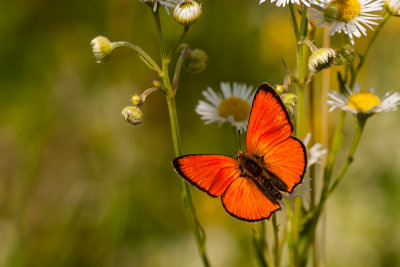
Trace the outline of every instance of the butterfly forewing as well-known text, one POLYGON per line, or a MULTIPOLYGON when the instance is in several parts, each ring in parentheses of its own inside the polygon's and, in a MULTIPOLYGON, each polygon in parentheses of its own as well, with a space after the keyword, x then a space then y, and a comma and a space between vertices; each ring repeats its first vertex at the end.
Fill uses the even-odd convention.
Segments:
POLYGON ((288 138, 293 131, 289 116, 279 96, 275 92, 272 87, 264 83, 259 88, 254 98, 248 125, 246 139, 246 145, 248 153, 251 153, 259 155, 266 152, 275 145, 288 138))
POLYGON ((238 165, 238 161, 232 158, 220 155, 184 155, 173 160, 173 165, 178 173, 189 182, 214 197, 221 196, 232 181, 236 179, 241 173, 238 165))
POLYGON ((301 141, 291 136, 293 129, 289 116, 280 98, 272 87, 267 84, 262 84, 259 88, 254 98, 247 130, 246 143, 248 153, 252 153, 263 158, 267 171, 280 180, 288 187, 282 191, 292 192, 295 186, 301 182, 306 170, 306 150, 301 141))

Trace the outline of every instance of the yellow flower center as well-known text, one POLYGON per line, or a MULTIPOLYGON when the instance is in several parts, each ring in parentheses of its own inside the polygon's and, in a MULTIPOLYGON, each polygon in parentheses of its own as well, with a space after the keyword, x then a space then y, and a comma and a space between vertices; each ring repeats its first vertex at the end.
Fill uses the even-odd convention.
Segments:
POLYGON ((334 0, 330 2, 330 5, 334 5, 338 10, 336 17, 337 20, 347 22, 356 17, 360 15, 361 6, 358 0, 334 0))
POLYGON ((348 98, 348 105, 351 109, 356 110, 363 111, 367 111, 376 106, 380 105, 381 103, 380 99, 374 94, 370 92, 366 91, 361 91, 352 95, 348 98))
POLYGON ((241 98, 237 97, 230 97, 223 100, 218 107, 218 112, 220 116, 226 118, 230 116, 233 116, 234 120, 238 122, 245 121, 246 121, 250 112, 250 104, 245 100, 241 98))

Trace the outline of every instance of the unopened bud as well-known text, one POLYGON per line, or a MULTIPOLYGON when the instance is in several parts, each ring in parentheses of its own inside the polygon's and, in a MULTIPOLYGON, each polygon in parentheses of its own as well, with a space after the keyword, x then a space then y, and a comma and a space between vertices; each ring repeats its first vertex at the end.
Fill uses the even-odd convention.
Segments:
POLYGON ((277 95, 281 95, 285 93, 286 92, 286 88, 282 85, 277 84, 279 85, 274 85, 273 87, 276 92, 277 93, 279 94, 277 95))
POLYGON ((114 48, 114 44, 109 41, 109 39, 103 36, 98 36, 91 41, 92 49, 97 63, 104 63, 108 61, 110 57, 111 53, 114 48))
POLYGON ((180 52, 181 54, 184 50, 189 49, 189 45, 185 43, 182 43, 177 47, 176 52, 180 54, 180 52))
POLYGON ((186 57, 184 63, 184 68, 190 73, 196 74, 202 72, 207 66, 208 60, 208 56, 206 52, 202 50, 198 49, 193 50, 189 52, 189 53, 186 57))
POLYGON ((162 85, 161 82, 155 79, 152 79, 151 81, 153 85, 154 86, 158 88, 159 87, 162 85))
POLYGON ((336 64, 340 65, 352 62, 354 60, 356 51, 355 51, 354 47, 348 44, 345 44, 339 49, 337 53, 336 64))
POLYGON ((332 22, 337 18, 339 12, 338 8, 334 5, 333 4, 329 4, 326 8, 323 13, 324 19, 327 23, 332 22))
POLYGON ((186 25, 190 25, 197 21, 200 17, 202 13, 202 10, 201 5, 196 2, 192 0, 184 0, 175 6, 173 18, 174 17, 175 21, 181 24, 186 25))
POLYGON ((135 106, 137 106, 141 104, 141 100, 140 96, 136 94, 137 95, 133 95, 131 98, 131 103, 135 106))
POLYGON ((143 116, 143 114, 141 110, 138 106, 128 106, 124 108, 121 113, 125 120, 131 124, 135 126, 139 126, 141 124, 143 116))
POLYGON ((309 59, 308 63, 309 69, 311 72, 315 73, 325 68, 329 68, 334 62, 336 57, 336 53, 334 49, 328 48, 321 48, 314 52, 313 52, 309 59))
POLYGON ((293 118, 295 108, 297 101, 297 97, 295 94, 287 93, 289 94, 285 94, 281 95, 281 99, 282 99, 285 106, 291 118, 292 116, 293 118))

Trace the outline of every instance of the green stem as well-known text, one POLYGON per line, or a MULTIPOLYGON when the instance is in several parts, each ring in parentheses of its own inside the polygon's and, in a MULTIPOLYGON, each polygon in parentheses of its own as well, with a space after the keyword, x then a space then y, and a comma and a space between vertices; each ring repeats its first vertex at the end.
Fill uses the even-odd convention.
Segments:
MULTIPOLYGON (((297 93, 298 99, 297 103, 296 126, 296 136, 301 139, 304 138, 305 132, 305 95, 307 71, 307 64, 308 60, 307 55, 307 47, 300 44, 306 37, 307 33, 307 27, 303 25, 307 25, 307 21, 306 12, 307 8, 305 6, 302 11, 300 34, 299 38, 297 41, 297 48, 296 52, 297 58, 297 76, 298 80, 297 87, 297 93)), ((291 222, 292 226, 291 225, 293 248, 292 255, 294 256, 295 262, 294 264, 297 265, 300 258, 307 256, 298 254, 300 244, 299 240, 300 226, 300 219, 302 215, 302 198, 294 198, 294 211, 293 218, 291 222)))
POLYGON ((272 217, 272 223, 274 235, 274 244, 273 248, 274 260, 274 265, 275 267, 279 267, 280 265, 280 251, 279 232, 279 226, 277 222, 276 214, 275 213, 272 217))
POLYGON ((266 258, 267 245, 266 236, 266 230, 265 221, 261 221, 258 225, 258 230, 254 229, 253 230, 253 246, 255 250, 255 253, 257 261, 260 267, 266 267, 270 266, 270 265, 269 261, 267 256, 266 258))
POLYGON ((186 56, 187 56, 189 52, 186 48, 186 50, 182 51, 178 59, 175 67, 175 71, 173 79, 172 88, 173 94, 175 94, 179 86, 180 76, 182 65, 186 56))
POLYGON ((294 33, 296 38, 296 42, 300 41, 300 38, 299 29, 296 17, 295 9, 292 3, 290 1, 289 3, 289 7, 291 18, 291 19, 293 26, 294 33))
POLYGON ((190 27, 190 25, 185 25, 182 33, 179 39, 173 47, 169 52, 167 58, 165 59, 169 62, 170 62, 173 56, 173 55, 176 51, 179 46, 180 45, 187 34, 190 27))
POLYGON ((355 75, 353 75, 350 84, 350 88, 354 88, 353 87, 356 81, 356 79, 360 69, 361 69, 370 50, 373 44, 384 26, 391 16, 387 11, 382 21, 380 23, 378 27, 375 31, 363 55, 360 55, 360 60, 356 68, 355 75))
MULTIPOLYGON (((328 189, 325 189, 325 192, 322 192, 320 202, 313 214, 311 219, 310 226, 307 228, 312 230, 314 233, 321 214, 324 208, 324 206, 327 200, 341 182, 348 169, 348 168, 353 161, 353 157, 355 152, 357 148, 363 132, 365 125, 368 116, 362 115, 357 116, 356 131, 354 136, 351 147, 345 162, 340 171, 335 181, 331 187, 327 186, 328 189)), ((307 238, 306 245, 302 251, 302 254, 306 252, 308 247, 312 245, 312 238, 307 238)), ((310 234, 306 235, 310 237, 310 234)))
POLYGON ((151 69, 157 72, 160 77, 162 75, 162 71, 158 65, 143 49, 136 45, 135 44, 124 41, 117 41, 119 42, 114 42, 112 43, 116 46, 114 47, 127 47, 135 51, 143 62, 151 69))
POLYGON ((162 59, 166 58, 166 52, 164 40, 161 26, 159 14, 159 8, 157 8, 156 12, 152 12, 153 14, 156 25, 158 36, 160 49, 161 57, 162 59))
POLYGON ((348 168, 353 161, 353 157, 355 152, 357 148, 363 132, 365 125, 368 116, 362 114, 357 116, 356 131, 350 150, 345 162, 336 179, 334 183, 329 190, 326 196, 326 198, 330 198, 329 197, 340 183, 342 180, 348 168))
MULTIPOLYGON (((183 190, 182 194, 185 206, 190 216, 190 220, 197 244, 199 252, 201 256, 204 266, 206 267, 210 266, 206 253, 206 245, 205 247, 206 236, 204 230, 198 220, 188 184, 182 179, 182 184, 183 190)), ((175 156, 180 156, 182 153, 178 120, 177 116, 175 98, 174 96, 167 96, 167 100, 171 127, 173 143, 174 144, 175 156)))
MULTIPOLYGON (((166 97, 168 106, 172 137, 175 154, 176 157, 182 155, 181 141, 175 99, 175 90, 173 90, 170 80, 168 68, 169 62, 166 56, 165 46, 161 26, 158 9, 156 12, 153 12, 159 39, 162 64, 162 74, 163 82, 166 92, 166 97)), ((203 228, 198 220, 192 198, 189 186, 183 179, 181 179, 182 185, 182 195, 185 207, 190 217, 190 220, 200 255, 204 266, 209 267, 210 265, 206 252, 206 236, 203 228)))

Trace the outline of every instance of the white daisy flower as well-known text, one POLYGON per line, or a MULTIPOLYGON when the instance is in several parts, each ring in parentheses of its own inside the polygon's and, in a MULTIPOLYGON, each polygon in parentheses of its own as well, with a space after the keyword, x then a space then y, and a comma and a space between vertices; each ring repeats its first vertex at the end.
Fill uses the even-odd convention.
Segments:
POLYGON ((207 90, 203 91, 203 95, 208 102, 201 100, 198 103, 195 110, 201 117, 201 119, 205 121, 205 124, 209 124, 217 121, 220 125, 227 122, 238 129, 238 130, 245 131, 247 127, 248 118, 250 113, 253 97, 254 99, 254 92, 253 87, 244 84, 234 83, 232 87, 229 83, 220 83, 222 95, 215 92, 212 88, 208 87, 207 90))
POLYGON ((392 93, 385 93, 384 97, 380 98, 375 94, 373 92, 373 88, 369 91, 364 90, 360 90, 358 85, 356 85, 353 93, 348 88, 348 95, 341 94, 332 90, 328 95, 331 99, 327 101, 327 104, 331 105, 330 111, 334 110, 335 108, 339 108, 345 111, 350 112, 355 115, 362 114, 372 115, 376 113, 386 112, 393 111, 397 110, 397 106, 400 105, 400 95, 398 92, 392 93))
POLYGON ((389 13, 394 16, 400 16, 400 0, 385 0, 385 7, 388 12, 389 13))
POLYGON ((153 11, 156 12, 158 5, 163 5, 165 8, 167 13, 169 14, 169 9, 167 8, 174 8, 175 6, 178 2, 178 0, 139 0, 139 1, 151 4, 153 4, 153 11))
MULTIPOLYGON (((272 3, 276 1, 276 6, 281 7, 279 6, 285 7, 288 3, 296 4, 300 5, 301 2, 305 4, 306 6, 310 6, 310 1, 308 0, 276 0, 271 0, 271 4, 272 3)), ((261 4, 267 0, 260 0, 259 4, 261 4)))
POLYGON ((377 25, 376 20, 383 19, 378 15, 370 13, 381 10, 382 10, 383 4, 383 0, 337 0, 333 1, 329 0, 321 0, 317 1, 315 0, 311 3, 315 8, 308 9, 309 20, 316 20, 315 24, 324 27, 330 25, 329 32, 329 36, 331 36, 337 32, 339 33, 343 31, 350 39, 352 44, 354 45, 354 36, 358 38, 362 35, 366 35, 366 30, 365 26, 372 29, 371 25, 377 25))

